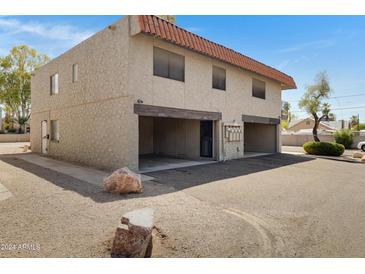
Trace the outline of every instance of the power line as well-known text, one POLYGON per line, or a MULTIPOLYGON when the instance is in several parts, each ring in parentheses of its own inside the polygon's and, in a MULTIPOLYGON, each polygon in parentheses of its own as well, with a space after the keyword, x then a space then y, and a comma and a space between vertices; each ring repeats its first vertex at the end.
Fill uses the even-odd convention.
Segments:
MULTIPOLYGON (((344 98, 353 97, 365 96, 365 93, 362 93, 358 94, 353 94, 349 95, 337 96, 326 98, 328 100, 336 99, 340 98, 344 98)), ((292 102, 298 102, 301 100, 285 100, 283 101, 292 102)))
MULTIPOLYGON (((355 109, 365 109, 365 106, 355 106, 351 107, 347 107, 337 108, 330 109, 331 112, 336 110, 340 110, 355 109)), ((307 112, 304 110, 297 110, 295 111, 290 111, 293 112, 307 112)))

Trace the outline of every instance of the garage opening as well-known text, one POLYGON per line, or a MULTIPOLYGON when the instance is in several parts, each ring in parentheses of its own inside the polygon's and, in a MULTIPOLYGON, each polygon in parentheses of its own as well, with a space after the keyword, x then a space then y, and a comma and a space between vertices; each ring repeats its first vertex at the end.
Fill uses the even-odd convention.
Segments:
POLYGON ((215 120, 211 119, 216 117, 205 113, 191 113, 185 110, 148 106, 149 110, 142 106, 142 111, 138 111, 139 117, 139 172, 144 173, 161 170, 177 168, 203 164, 213 163, 217 157, 217 144, 215 120), (156 113, 157 109, 160 112, 156 113))
POLYGON ((266 121, 264 117, 252 118, 251 119, 247 119, 244 122, 244 157, 251 157, 275 153, 278 151, 277 144, 277 126, 276 121, 270 121, 274 119, 266 121), (252 122, 256 120, 257 122, 252 122))

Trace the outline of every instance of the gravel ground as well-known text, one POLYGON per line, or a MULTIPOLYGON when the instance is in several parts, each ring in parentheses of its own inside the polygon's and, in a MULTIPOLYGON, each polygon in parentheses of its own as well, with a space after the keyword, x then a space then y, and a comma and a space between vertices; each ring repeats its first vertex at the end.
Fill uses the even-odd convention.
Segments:
POLYGON ((14 196, 0 202, 0 244, 8 246, 14 244, 34 244, 37 250, 0 250, 0 257, 110 257, 109 250, 115 229, 123 213, 139 208, 150 207, 155 210, 155 231, 153 257, 363 257, 365 253, 365 189, 364 185, 365 165, 319 159, 309 159, 304 156, 288 155, 273 155, 187 168, 149 173, 156 178, 154 182, 146 182, 143 194, 136 194, 124 196, 107 194, 99 187, 58 172, 21 160, 6 149, 6 153, 0 156, 0 181, 14 196))

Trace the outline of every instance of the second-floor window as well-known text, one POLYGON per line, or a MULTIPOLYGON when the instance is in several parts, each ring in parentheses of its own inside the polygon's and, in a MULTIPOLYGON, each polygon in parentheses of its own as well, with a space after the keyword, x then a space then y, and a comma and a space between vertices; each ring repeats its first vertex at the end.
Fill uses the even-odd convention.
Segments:
POLYGON ((252 96, 255 97, 263 99, 265 99, 266 95, 266 86, 265 82, 255 79, 253 79, 252 82, 252 96))
POLYGON ((212 82, 212 87, 215 89, 226 90, 226 71, 225 69, 214 66, 213 65, 212 82))
POLYGON ((185 78, 185 60, 184 56, 173 53, 156 47, 154 47, 153 60, 153 75, 168 78, 184 82, 185 78))
POLYGON ((55 74, 50 77, 50 91, 51 95, 58 94, 59 92, 59 77, 58 73, 55 74))

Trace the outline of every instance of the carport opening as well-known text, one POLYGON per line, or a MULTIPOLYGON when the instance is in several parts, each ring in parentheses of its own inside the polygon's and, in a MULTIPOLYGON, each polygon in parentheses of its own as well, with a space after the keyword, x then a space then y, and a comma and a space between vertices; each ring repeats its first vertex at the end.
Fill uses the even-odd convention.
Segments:
POLYGON ((145 116, 139 116, 139 171, 143 173, 167 169, 177 168, 214 162, 215 156, 214 139, 214 121, 208 120, 173 118, 145 116))
POLYGON ((273 124, 256 123, 244 122, 244 157, 249 157, 262 155, 276 153, 277 151, 277 125, 273 124))

